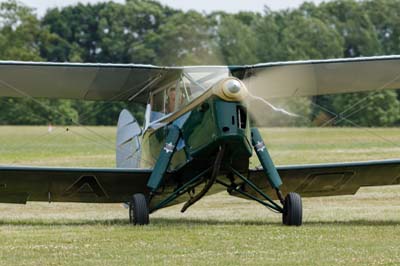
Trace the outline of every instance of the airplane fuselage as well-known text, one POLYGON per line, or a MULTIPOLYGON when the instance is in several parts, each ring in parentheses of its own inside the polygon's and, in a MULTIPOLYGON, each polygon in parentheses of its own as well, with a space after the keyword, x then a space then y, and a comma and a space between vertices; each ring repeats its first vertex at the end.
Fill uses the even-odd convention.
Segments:
POLYGON ((181 137, 171 162, 170 170, 175 171, 194 160, 209 160, 214 156, 219 146, 226 145, 227 149, 225 159, 235 163, 235 165, 241 165, 243 169, 248 169, 249 158, 252 154, 252 147, 250 141, 250 133, 249 118, 247 114, 246 108, 242 103, 224 101, 215 96, 211 96, 206 100, 193 108, 184 110, 178 118, 172 117, 167 117, 148 128, 143 135, 142 142, 141 168, 152 168, 158 157, 161 150, 165 144, 165 140, 167 135, 168 126, 174 125, 181 129, 181 137))
MULTIPOLYGON (((243 103, 237 102, 224 101, 215 95, 211 94, 184 108, 178 113, 172 116, 167 117, 150 125, 143 134, 142 143, 141 168, 153 168, 166 142, 169 126, 175 126, 180 129, 181 135, 170 164, 169 171, 175 173, 164 180, 163 192, 172 191, 179 185, 186 182, 205 169, 212 165, 221 146, 225 146, 225 150, 221 166, 221 173, 224 173, 224 165, 235 165, 236 169, 244 172, 249 169, 249 159, 252 153, 250 126, 249 116, 243 103)), ((224 189, 215 185, 214 193, 224 189)), ((185 201, 187 197, 180 197, 179 202, 185 201)), ((154 199, 151 204, 157 204, 160 200, 154 199)), ((174 201, 173 204, 179 203, 174 201)))

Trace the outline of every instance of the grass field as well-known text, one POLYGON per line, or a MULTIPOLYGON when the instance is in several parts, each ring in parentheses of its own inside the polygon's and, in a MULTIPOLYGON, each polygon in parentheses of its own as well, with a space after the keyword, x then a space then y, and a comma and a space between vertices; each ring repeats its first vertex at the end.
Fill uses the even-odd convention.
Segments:
MULTIPOLYGON (((100 205, 96 204, 32 203, 21 205, 0 204, 0 265, 400 265, 400 186, 374 188, 363 188, 354 196, 347 196, 304 199, 304 225, 298 228, 281 226, 281 217, 252 202, 234 198, 222 193, 205 198, 182 215, 179 211, 181 206, 175 206, 157 212, 151 216, 151 225, 144 227, 131 227, 127 220, 127 210, 118 204, 100 205)), ((80 128, 57 128, 49 135, 46 127, 0 127, 0 165, 100 166, 114 167, 114 145, 115 129, 110 127, 80 128)), ((279 164, 400 158, 400 129, 270 129, 262 131, 275 160, 279 164)))

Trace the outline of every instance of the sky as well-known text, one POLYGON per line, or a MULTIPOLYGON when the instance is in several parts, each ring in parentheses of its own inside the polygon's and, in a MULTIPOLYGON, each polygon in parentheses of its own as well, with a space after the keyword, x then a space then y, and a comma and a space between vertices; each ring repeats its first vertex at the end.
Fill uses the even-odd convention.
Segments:
MULTIPOLYGON (((172 7, 185 10, 194 9, 198 11, 202 11, 209 12, 217 10, 223 10, 227 12, 234 13, 242 10, 251 11, 257 11, 262 12, 266 4, 269 7, 273 10, 278 10, 288 8, 294 8, 299 6, 305 0, 292 0, 288 1, 278 0, 195 0, 159 0, 159 2, 172 7)), ((45 13, 46 9, 54 7, 60 7, 75 4, 79 2, 86 3, 104 2, 106 0, 19 0, 27 5, 36 9, 37 13, 41 16, 45 13)), ((319 3, 324 2, 321 0, 307 0, 310 2, 319 3)), ((112 0, 115 2, 124 3, 126 0, 112 0)), ((5 0, 0 0, 1 3, 5 0)))

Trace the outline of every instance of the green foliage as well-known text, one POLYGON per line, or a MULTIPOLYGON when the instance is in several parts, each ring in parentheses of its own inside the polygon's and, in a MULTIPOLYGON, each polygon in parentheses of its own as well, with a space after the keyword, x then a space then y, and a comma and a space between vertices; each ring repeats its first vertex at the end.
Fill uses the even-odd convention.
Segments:
POLYGON ((96 61, 108 62, 135 63, 154 63, 156 55, 152 46, 148 40, 153 33, 164 23, 166 18, 170 13, 169 9, 162 7, 158 2, 152 1, 147 1, 129 0, 125 5, 110 3, 103 8, 99 15, 98 32, 100 37, 99 44, 99 53, 96 61))
POLYGON ((150 41, 154 46, 157 57, 155 63, 163 65, 182 65, 217 64, 221 61, 216 50, 216 44, 213 38, 211 27, 212 25, 208 19, 200 13, 193 11, 188 11, 187 13, 179 12, 170 17, 166 23, 160 26, 158 30, 152 37, 150 41))
MULTIPOLYGON (((43 18, 38 18, 30 8, 14 0, 0 3, 0 60, 12 60, 70 62, 138 63, 166 65, 226 64, 251 64, 261 62, 363 56, 400 53, 400 8, 397 0, 335 0, 318 4, 305 3, 298 8, 274 12, 266 7, 263 13, 243 12, 232 14, 221 12, 206 14, 193 11, 186 12, 165 6, 154 0, 128 0, 123 4, 111 2, 92 4, 81 4, 48 10, 43 18)), ((79 123, 109 125, 116 124, 119 111, 123 108, 129 108, 139 121, 143 120, 143 106, 111 102, 93 102, 58 100, 7 99, 0 100, 0 124, 44 124, 48 123, 69 124, 79 123)), ((339 113, 353 103, 357 97, 367 97, 363 94, 319 96, 313 99, 317 104, 311 105, 311 99, 284 99, 279 104, 302 114, 304 118, 289 122, 285 119, 271 118, 276 125, 309 125, 313 119, 321 118, 321 106, 339 113)), ((351 120, 363 126, 396 126, 400 120, 398 95, 394 91, 384 92, 368 94, 368 105, 363 112, 352 113, 351 120)), ((348 122, 341 121, 336 124, 350 126, 348 122)))
POLYGON ((388 90, 384 91, 378 91, 362 93, 356 93, 336 95, 331 98, 333 98, 332 105, 336 114, 340 114, 335 120, 335 124, 341 126, 374 126, 378 127, 385 126, 391 126, 400 122, 400 103, 397 98, 397 94, 395 91, 388 90))
POLYGON ((255 33, 251 28, 251 27, 243 23, 238 19, 231 16, 225 16, 220 17, 220 23, 218 26, 218 41, 221 52, 226 64, 231 65, 250 64, 259 62, 256 55, 257 43, 257 39, 255 33))
POLYGON ((98 101, 94 102, 82 101, 74 101, 74 108, 78 111, 79 115, 79 119, 78 120, 79 124, 102 125, 114 125, 117 123, 119 115, 122 109, 127 109, 133 114, 140 124, 143 124, 144 118, 144 106, 135 104, 129 104, 122 102, 114 102, 98 101))
POLYGON ((286 59, 281 55, 281 50, 280 34, 281 30, 279 27, 277 22, 280 18, 279 14, 266 10, 264 17, 260 21, 254 25, 257 36, 257 40, 256 53, 260 61, 262 62, 281 61, 286 59))
POLYGON ((371 21, 374 26, 374 31, 375 31, 381 46, 380 51, 384 54, 400 54, 400 15, 399 2, 396 0, 375 0, 373 1, 369 0, 364 3, 363 7, 365 11, 368 15, 371 21))
POLYGON ((76 124, 78 120, 78 113, 72 106, 71 101, 67 100, 44 99, 40 100, 34 100, 27 98, 20 98, 16 99, 12 98, 0 98, 0 124, 7 125, 17 125, 22 124, 29 125, 58 124, 67 125, 76 124))
POLYGON ((299 11, 313 17, 318 18, 323 21, 338 33, 343 38, 344 42, 342 46, 343 54, 346 57, 369 56, 381 54, 379 42, 377 33, 369 15, 364 9, 364 4, 351 0, 338 0, 334 1, 326 2, 317 7, 310 5, 305 5, 299 9, 299 11))
POLYGON ((39 51, 39 43, 42 32, 41 32, 39 20, 33 15, 32 10, 27 7, 20 5, 15 1, 11 1, 0 3, 0 58, 3 60, 7 59, 10 60, 20 60, 31 61, 40 60, 39 51))
POLYGON ((79 4, 75 6, 69 6, 61 10, 55 9, 49 11, 43 19, 43 25, 49 29, 53 33, 57 34, 61 39, 48 48, 44 47, 45 51, 49 56, 53 57, 55 61, 60 61, 65 60, 70 61, 74 55, 80 61, 91 62, 95 62, 99 49, 98 44, 100 39, 98 31, 98 20, 100 19, 99 15, 106 4, 88 5, 79 4), (65 45, 58 47, 60 43, 65 45), (63 48, 63 52, 57 49, 63 48))
POLYGON ((285 23, 286 24, 281 32, 281 42, 283 46, 281 50, 281 57, 286 60, 313 59, 333 58, 342 56, 342 52, 343 40, 337 31, 325 24, 324 22, 317 18, 303 16, 300 12, 294 12, 286 18, 285 23))

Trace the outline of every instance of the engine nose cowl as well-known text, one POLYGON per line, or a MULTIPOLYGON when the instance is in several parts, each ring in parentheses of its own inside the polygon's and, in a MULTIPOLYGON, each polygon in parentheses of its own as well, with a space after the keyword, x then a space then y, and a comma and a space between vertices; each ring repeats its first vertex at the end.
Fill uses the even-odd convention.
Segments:
POLYGON ((232 80, 227 80, 224 84, 224 93, 229 94, 235 94, 239 92, 241 88, 241 83, 237 80, 230 79, 232 80))
POLYGON ((214 89, 214 93, 220 97, 224 100, 229 101, 240 101, 244 99, 247 95, 247 89, 243 83, 239 80, 235 78, 229 78, 225 80, 224 80, 214 89))

